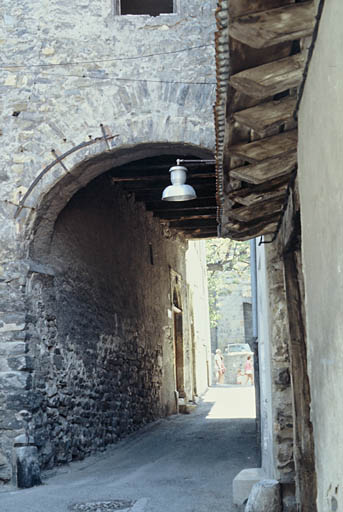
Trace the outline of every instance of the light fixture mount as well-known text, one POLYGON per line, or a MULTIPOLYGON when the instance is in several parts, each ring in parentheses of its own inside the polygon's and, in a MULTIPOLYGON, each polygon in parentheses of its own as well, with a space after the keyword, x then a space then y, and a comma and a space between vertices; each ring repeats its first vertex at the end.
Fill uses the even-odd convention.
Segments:
POLYGON ((187 201, 191 200, 196 199, 197 195, 194 189, 191 185, 186 184, 186 180, 188 169, 180 164, 183 163, 194 163, 211 164, 215 163, 215 160, 188 160, 176 159, 176 166, 174 166, 169 169, 170 175, 170 179, 172 184, 165 188, 162 194, 162 200, 174 202, 179 201, 187 201))

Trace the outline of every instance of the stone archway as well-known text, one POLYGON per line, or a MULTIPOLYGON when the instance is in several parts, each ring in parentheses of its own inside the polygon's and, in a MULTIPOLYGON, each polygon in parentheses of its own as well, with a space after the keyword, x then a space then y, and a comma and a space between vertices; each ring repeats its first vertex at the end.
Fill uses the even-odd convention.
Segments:
POLYGON ((148 422, 175 411, 175 396, 174 363, 176 363, 176 382, 180 397, 192 396, 191 381, 185 373, 192 375, 191 363, 184 359, 185 348, 191 353, 191 339, 186 291, 180 283, 185 273, 184 253, 187 245, 182 238, 171 234, 145 206, 119 185, 111 186, 111 169, 159 155, 209 157, 209 150, 185 144, 146 144, 121 149, 93 157, 79 165, 52 187, 42 199, 28 225, 28 271, 26 300, 28 314, 27 331, 30 339, 28 354, 32 362, 32 391, 40 405, 31 411, 30 431, 35 442, 40 466, 44 468, 82 458, 128 434, 148 422), (176 287, 168 269, 174 268, 179 281, 176 287), (174 330, 175 351, 168 334, 174 330), (174 317, 169 315, 171 297, 174 317))

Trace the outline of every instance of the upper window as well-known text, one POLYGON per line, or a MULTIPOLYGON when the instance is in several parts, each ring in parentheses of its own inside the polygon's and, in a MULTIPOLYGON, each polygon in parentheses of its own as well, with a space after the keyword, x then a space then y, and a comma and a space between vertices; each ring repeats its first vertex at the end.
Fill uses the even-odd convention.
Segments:
POLYGON ((131 14, 132 15, 143 15, 158 16, 165 13, 174 13, 174 0, 120 0, 120 14, 125 15, 131 14))

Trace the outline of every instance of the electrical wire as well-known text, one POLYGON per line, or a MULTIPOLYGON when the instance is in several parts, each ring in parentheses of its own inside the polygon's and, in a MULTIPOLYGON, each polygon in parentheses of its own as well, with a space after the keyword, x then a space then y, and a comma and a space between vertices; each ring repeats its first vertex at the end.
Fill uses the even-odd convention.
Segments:
POLYGON ((96 77, 84 75, 67 74, 51 73, 47 73, 43 72, 41 76, 49 76, 67 78, 73 77, 99 81, 106 80, 116 81, 135 82, 160 83, 176 84, 195 85, 216 85, 216 82, 210 82, 202 81, 204 82, 184 81, 175 81, 165 80, 138 78, 131 78, 111 76, 103 77, 96 77))
POLYGON ((177 50, 165 52, 161 52, 142 55, 108 58, 101 58, 96 60, 86 61, 76 61, 56 63, 34 64, 10 64, 0 63, 0 69, 8 70, 6 68, 21 68, 26 69, 44 67, 51 67, 70 66, 86 64, 95 64, 105 62, 111 62, 129 60, 134 60, 146 58, 151 58, 157 56, 167 55, 180 53, 184 52, 211 47, 215 48, 213 44, 206 44, 197 46, 184 48, 177 50))

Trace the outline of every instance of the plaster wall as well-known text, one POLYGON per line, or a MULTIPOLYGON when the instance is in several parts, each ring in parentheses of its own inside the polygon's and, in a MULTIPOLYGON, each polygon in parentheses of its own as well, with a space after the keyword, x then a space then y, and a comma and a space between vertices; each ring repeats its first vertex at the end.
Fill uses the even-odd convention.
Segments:
MULTIPOLYGON (((158 17, 140 16, 116 16, 115 5, 111 0, 46 1, 37 0, 13 2, 6 0, 0 6, 0 45, 7 67, 0 70, 0 138, 2 149, 0 175, 0 352, 0 407, 2 412, 0 430, 0 482, 16 481, 14 445, 29 444, 32 452, 36 447, 30 437, 18 439, 19 434, 35 429, 33 419, 41 400, 35 391, 37 359, 46 353, 45 340, 54 336, 54 319, 47 318, 44 326, 37 325, 41 304, 53 302, 47 291, 54 276, 54 268, 46 251, 51 241, 57 243, 54 227, 60 214, 75 194, 94 179, 119 164, 148 155, 136 148, 157 143, 162 154, 168 152, 167 145, 174 143, 180 147, 184 144, 204 150, 213 150, 214 138, 211 108, 215 90, 213 35, 215 25, 212 11, 215 6, 215 0, 177 2, 177 13, 158 17), (64 153, 84 142, 93 143, 68 154, 61 165, 57 163, 36 183, 20 212, 16 209, 20 200, 43 169, 52 164, 58 154, 64 153), (40 330, 41 349, 38 341, 31 347, 30 328, 40 330), (41 274, 45 280, 44 286, 31 281, 32 274, 41 274), (102 139, 101 123, 107 134, 116 135, 107 144, 102 139), (35 311, 31 301, 37 291, 35 311)), ((171 356, 166 356, 166 383, 170 382, 173 372, 171 356)), ((170 391, 161 384, 160 391, 161 403, 168 404, 170 391)), ((136 213, 149 223, 149 218, 138 205, 136 213)), ((170 325, 163 335, 172 340, 170 325)), ((132 323, 127 332, 136 330, 132 323)), ((187 383, 192 377, 186 374, 187 383)), ((170 268, 164 264, 165 273, 170 268)))
POLYGON ((304 268, 308 349, 308 364, 311 392, 311 414, 313 423, 318 491, 317 503, 319 512, 330 510, 343 511, 343 470, 341 462, 343 458, 342 433, 342 417, 340 405, 343 387, 342 344, 343 322, 343 275, 342 271, 343 237, 342 218, 343 214, 342 183, 343 95, 342 91, 343 73, 343 62, 342 58, 343 38, 341 23, 343 16, 343 3, 339 0, 333 0, 325 3, 315 48, 311 62, 299 113, 299 181, 302 227, 302 251, 304 268))
POLYGON ((244 309, 243 302, 251 303, 251 289, 250 280, 246 281, 239 276, 234 275, 233 270, 225 275, 225 280, 230 290, 232 290, 230 294, 222 295, 218 297, 217 306, 219 313, 219 317, 217 330, 218 346, 223 352, 229 343, 247 343, 246 336, 244 318, 244 309))
POLYGON ((259 365, 260 385, 260 406, 261 428, 261 447, 262 467, 267 477, 271 478, 275 478, 274 456, 273 435, 273 426, 271 368, 271 345, 268 288, 265 247, 264 245, 257 245, 256 249, 257 267, 257 292, 258 332, 259 365))
POLYGON ((194 379, 194 393, 199 396, 203 394, 211 383, 211 347, 210 326, 208 296, 206 260, 206 247, 204 241, 190 241, 186 255, 186 267, 187 283, 189 284, 190 302, 192 308, 191 331, 194 359, 193 366, 195 370, 194 379))

